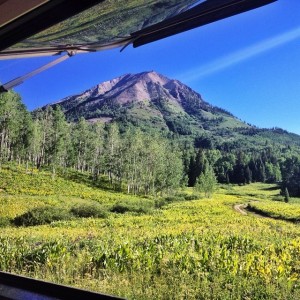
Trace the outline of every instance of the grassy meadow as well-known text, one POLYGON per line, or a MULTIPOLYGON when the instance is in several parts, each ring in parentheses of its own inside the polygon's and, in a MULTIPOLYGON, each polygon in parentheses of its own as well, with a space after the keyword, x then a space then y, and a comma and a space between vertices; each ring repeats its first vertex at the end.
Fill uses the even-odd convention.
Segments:
POLYGON ((22 167, 12 165, 3 167, 0 172, 0 266, 1 270, 132 299, 300 299, 300 229, 297 221, 300 216, 300 206, 294 198, 290 203, 283 203, 276 186, 259 183, 244 186, 221 185, 211 199, 207 199, 202 195, 194 195, 190 188, 168 197, 139 197, 111 191, 104 179, 95 186, 86 174, 67 171, 52 179, 50 172, 27 171, 22 167), (242 215, 233 209, 234 204, 247 204, 257 212, 242 215))

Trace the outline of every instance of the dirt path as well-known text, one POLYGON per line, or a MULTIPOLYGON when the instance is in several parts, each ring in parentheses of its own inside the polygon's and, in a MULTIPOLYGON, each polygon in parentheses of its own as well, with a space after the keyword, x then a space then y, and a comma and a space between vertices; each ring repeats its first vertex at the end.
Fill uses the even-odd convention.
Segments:
MULTIPOLYGON (((252 211, 248 209, 247 210, 248 204, 246 203, 242 204, 235 204, 233 208, 234 208, 234 210, 243 215, 247 215, 250 214, 260 218, 269 218, 274 219, 270 217, 259 213, 257 212, 252 211)), ((259 202, 258 200, 257 200, 253 200, 248 203, 259 202)))
POLYGON ((247 215, 247 212, 245 210, 247 206, 247 204, 235 204, 234 206, 234 210, 243 215, 247 215))

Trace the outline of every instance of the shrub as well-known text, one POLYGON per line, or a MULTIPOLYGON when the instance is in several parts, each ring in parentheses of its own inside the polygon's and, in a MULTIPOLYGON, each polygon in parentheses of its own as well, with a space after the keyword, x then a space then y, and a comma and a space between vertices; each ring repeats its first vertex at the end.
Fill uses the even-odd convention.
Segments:
POLYGON ((154 203, 152 201, 144 199, 139 200, 141 201, 121 201, 116 203, 110 210, 112 212, 116 213, 120 213, 122 214, 128 212, 132 212, 140 214, 148 213, 153 209, 154 205, 154 203))
POLYGON ((3 227, 9 226, 11 223, 10 219, 7 217, 0 217, 0 228, 3 227))
POLYGON ((77 217, 86 218, 92 217, 97 218, 105 218, 107 214, 103 207, 99 204, 97 203, 93 203, 95 204, 79 204, 71 208, 70 212, 75 216, 77 217))
POLYGON ((189 195, 186 195, 185 198, 184 196, 185 200, 190 200, 188 201, 192 200, 196 200, 199 199, 199 194, 198 196, 193 194, 189 195))
POLYGON ((157 198, 159 199, 155 199, 154 206, 156 209, 162 208, 163 206, 167 204, 166 200, 162 198, 157 198))
POLYGON ((48 206, 44 207, 41 207, 35 208, 21 215, 14 218, 13 223, 17 226, 34 226, 39 225, 48 224, 54 221, 64 220, 68 220, 72 218, 72 216, 69 211, 60 207, 57 207, 48 206))
POLYGON ((280 201, 280 202, 284 201, 284 197, 281 195, 276 195, 272 197, 272 200, 275 201, 280 201))
POLYGON ((110 211, 116 213, 120 213, 122 214, 130 211, 131 209, 127 204, 121 203, 116 203, 111 209, 110 211))
POLYGON ((183 193, 179 193, 172 196, 168 196, 164 198, 166 202, 170 203, 171 202, 175 202, 187 200, 189 201, 191 200, 195 200, 199 199, 199 195, 183 193))
POLYGON ((168 196, 164 198, 166 202, 170 202, 168 203, 172 202, 183 201, 186 199, 184 197, 176 195, 172 196, 168 196))

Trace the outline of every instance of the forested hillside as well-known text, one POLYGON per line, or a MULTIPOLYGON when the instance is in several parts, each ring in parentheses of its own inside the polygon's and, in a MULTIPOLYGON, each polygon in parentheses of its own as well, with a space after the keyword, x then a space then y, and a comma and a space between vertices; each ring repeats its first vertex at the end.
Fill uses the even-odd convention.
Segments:
POLYGON ((166 194, 171 193, 178 187, 187 185, 194 186, 201 175, 212 168, 219 183, 235 183, 244 184, 255 182, 281 183, 283 192, 287 191, 292 196, 300 196, 299 180, 300 176, 300 163, 299 148, 296 143, 299 137, 279 130, 270 130, 262 145, 261 135, 257 138, 258 142, 253 144, 251 148, 245 149, 243 140, 238 138, 228 146, 223 142, 218 142, 217 135, 213 141, 206 135, 180 135, 170 130, 147 130, 142 126, 117 122, 89 122, 82 118, 75 122, 67 122, 65 115, 58 105, 38 110, 32 114, 27 111, 19 96, 13 92, 0 95, 0 154, 1 164, 11 161, 15 161, 27 165, 28 170, 32 167, 43 168, 50 168, 54 179, 58 168, 71 168, 82 171, 88 171, 96 183, 102 174, 108 178, 111 186, 117 190, 125 190, 129 193, 138 194, 166 194), (294 136, 295 143, 286 143, 287 137, 291 142, 294 136), (275 133, 273 140, 271 133, 275 133), (281 142, 278 136, 285 142, 281 142))

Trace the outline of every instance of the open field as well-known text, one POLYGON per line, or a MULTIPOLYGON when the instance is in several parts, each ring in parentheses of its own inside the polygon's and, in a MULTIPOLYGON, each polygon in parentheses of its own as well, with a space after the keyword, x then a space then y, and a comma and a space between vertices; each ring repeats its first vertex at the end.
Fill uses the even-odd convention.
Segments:
MULTIPOLYGON (((141 198, 94 187, 84 174, 70 173, 57 177, 53 182, 48 172, 27 174, 23 168, 3 168, 0 173, 0 216, 1 224, 0 249, 0 270, 7 271, 133 299, 300 299, 300 229, 298 224, 270 218, 263 218, 250 214, 243 216, 233 209, 234 204, 260 200, 252 205, 268 205, 268 209, 292 208, 296 212, 297 203, 289 204, 271 200, 278 197, 278 190, 274 185, 254 184, 243 186, 221 186, 215 195, 210 199, 200 198, 196 200, 168 202, 161 199, 141 198), (61 209, 70 209, 77 205, 86 206, 99 204, 105 213, 99 218, 86 218, 73 215, 66 219, 43 225, 31 226, 17 226, 10 223, 13 219, 39 207, 57 207, 61 209), (124 206, 128 208, 126 212, 115 208, 124 206)), ((184 194, 191 194, 192 190, 186 190, 184 194)))

